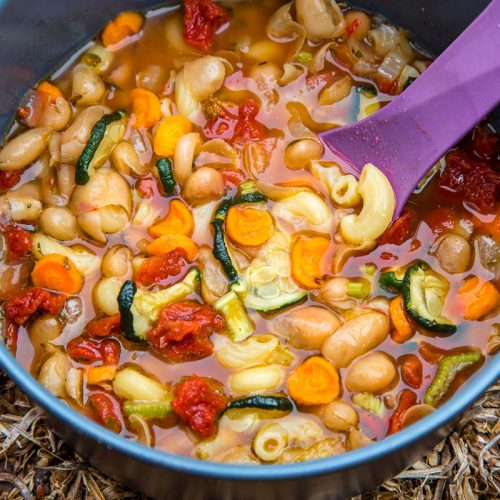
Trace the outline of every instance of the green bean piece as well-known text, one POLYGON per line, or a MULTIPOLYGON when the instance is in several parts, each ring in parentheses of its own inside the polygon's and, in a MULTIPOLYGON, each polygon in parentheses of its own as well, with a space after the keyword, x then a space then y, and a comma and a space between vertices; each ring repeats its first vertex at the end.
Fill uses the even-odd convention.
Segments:
POLYGON ((172 413, 171 400, 167 400, 163 401, 125 401, 124 406, 124 412, 127 417, 133 414, 137 414, 142 416, 147 419, 150 418, 164 418, 168 416, 172 413))
POLYGON ((482 355, 480 351, 475 350, 467 352, 449 355, 442 358, 439 363, 437 371, 433 380, 426 392, 424 398, 424 403, 435 407, 445 395, 458 373, 480 361, 482 355))

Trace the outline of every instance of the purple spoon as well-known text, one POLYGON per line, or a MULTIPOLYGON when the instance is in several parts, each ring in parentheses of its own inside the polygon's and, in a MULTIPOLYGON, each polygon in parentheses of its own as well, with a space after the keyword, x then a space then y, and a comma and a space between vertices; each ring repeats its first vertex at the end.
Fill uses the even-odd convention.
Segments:
POLYGON ((320 135, 321 139, 333 152, 352 166, 353 170, 359 173, 367 162, 372 163, 385 173, 392 185, 396 198, 395 218, 399 215, 406 201, 419 182, 437 161, 500 102, 500 0, 493 0, 477 19, 454 41, 404 93, 373 115, 355 124, 331 130, 320 135))

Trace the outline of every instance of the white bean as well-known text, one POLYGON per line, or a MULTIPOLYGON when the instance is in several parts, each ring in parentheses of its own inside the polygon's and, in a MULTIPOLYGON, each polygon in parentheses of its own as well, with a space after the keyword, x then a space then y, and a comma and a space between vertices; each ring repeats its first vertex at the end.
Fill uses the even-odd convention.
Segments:
POLYGON ((237 395, 245 395, 254 394, 278 388, 282 384, 284 377, 284 372, 281 367, 273 366, 260 366, 246 369, 231 375, 229 379, 229 386, 231 389, 231 393, 237 395))
POLYGON ((65 384, 67 374, 71 366, 67 355, 56 350, 45 362, 42 367, 38 376, 38 380, 43 387, 57 397, 63 397, 66 395, 65 384))
POLYGON ((192 205, 197 205, 204 204, 222 197, 225 191, 224 179, 219 171, 208 167, 199 167, 188 179, 183 190, 183 196, 186 201, 192 205))
POLYGON ((102 260, 101 269, 103 276, 110 277, 123 277, 130 274, 132 270, 132 252, 128 247, 120 245, 115 245, 107 250, 102 260))
POLYGON ((294 170, 303 169, 307 167, 310 161, 319 159, 323 152, 323 146, 318 140, 311 138, 303 138, 305 139, 300 139, 289 144, 285 152, 285 164, 287 168, 294 170))
POLYGON ((58 318, 45 314, 35 319, 29 329, 30 340, 33 346, 37 350, 41 350, 47 347, 49 343, 59 337, 62 332, 62 325, 58 318))
POLYGON ((358 426, 359 422, 359 415, 356 409, 349 404, 343 401, 334 401, 322 406, 319 411, 319 415, 322 421, 327 428, 333 431, 347 431, 358 426))
POLYGON ((78 233, 76 219, 72 213, 68 208, 60 207, 50 207, 43 210, 40 219, 40 223, 42 231, 51 236, 57 239, 65 241, 75 239, 78 233))
POLYGON ((397 373, 394 360, 388 355, 382 352, 372 352, 361 358, 356 359, 350 367, 345 379, 345 384, 348 389, 353 392, 363 392, 378 393, 382 392, 390 386, 396 377, 397 373))
POLYGON ((8 142, 0 151, 0 170, 19 170, 29 165, 39 157, 46 148, 52 132, 50 128, 46 127, 38 127, 27 131, 17 136, 8 142))
POLYGON ((389 322, 386 315, 378 311, 372 311, 360 315, 350 320, 342 326, 326 340, 322 346, 321 351, 324 357, 335 364, 339 368, 344 368, 348 366, 352 360, 364 354, 383 342, 389 333, 389 322))
POLYGON ((31 196, 26 196, 15 193, 10 193, 0 196, 0 213, 1 213, 11 218, 15 221, 32 221, 38 219, 42 211, 42 204, 39 200, 31 196))
POLYGON ((44 127, 50 127, 52 130, 57 131, 64 129, 71 119, 72 113, 71 107, 68 101, 61 96, 56 98, 55 103, 49 103, 49 105, 45 107, 43 114, 41 116, 39 124, 44 127))
POLYGON ((178 140, 175 148, 173 162, 173 174, 177 182, 182 186, 186 183, 188 179, 193 173, 193 163, 196 151, 201 144, 201 138, 199 133, 194 132, 186 134, 178 140))
POLYGON ((123 283, 117 278, 103 278, 95 286, 93 292, 93 296, 95 304, 100 311, 109 316, 119 313, 117 298, 123 283))
POLYGON ((451 274, 462 273, 466 271, 469 265, 471 256, 471 250, 469 242, 462 236, 457 234, 447 234, 438 239, 436 243, 437 243, 436 257, 441 268, 445 271, 451 274))
POLYGON ((77 65, 76 65, 73 71, 72 96, 73 102, 81 106, 85 106, 99 103, 104 96, 106 89, 102 80, 90 67, 82 63, 77 65))

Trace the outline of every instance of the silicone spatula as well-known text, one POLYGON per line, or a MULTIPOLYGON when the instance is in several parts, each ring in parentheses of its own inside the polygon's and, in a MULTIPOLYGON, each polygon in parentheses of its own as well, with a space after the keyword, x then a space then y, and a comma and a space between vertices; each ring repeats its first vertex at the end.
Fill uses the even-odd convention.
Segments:
POLYGON ((353 170, 359 173, 366 163, 372 163, 385 173, 392 185, 396 198, 396 217, 419 182, 437 161, 500 102, 500 0, 493 0, 475 21, 400 95, 390 103, 371 116, 354 124, 322 133, 320 137, 335 154, 352 166, 353 170))

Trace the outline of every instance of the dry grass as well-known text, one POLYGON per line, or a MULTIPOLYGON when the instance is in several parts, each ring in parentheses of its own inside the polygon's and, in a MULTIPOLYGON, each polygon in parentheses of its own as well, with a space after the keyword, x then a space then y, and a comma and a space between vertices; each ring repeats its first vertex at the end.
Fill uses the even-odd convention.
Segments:
MULTIPOLYGON (((32 406, 24 394, 0 372, 0 498, 11 499, 54 498, 75 499, 92 498, 108 500, 139 497, 134 493, 128 490, 90 466, 59 439, 47 425, 40 409, 32 406)), ((464 415, 455 432, 437 446, 434 450, 397 477, 385 483, 377 489, 355 498, 356 500, 397 498, 434 500, 445 499, 462 500, 474 498, 494 499, 500 497, 500 384, 492 387, 484 397, 469 411, 464 415)))

